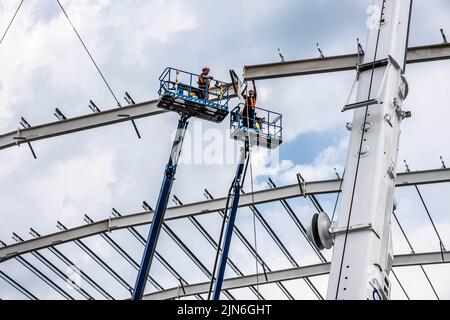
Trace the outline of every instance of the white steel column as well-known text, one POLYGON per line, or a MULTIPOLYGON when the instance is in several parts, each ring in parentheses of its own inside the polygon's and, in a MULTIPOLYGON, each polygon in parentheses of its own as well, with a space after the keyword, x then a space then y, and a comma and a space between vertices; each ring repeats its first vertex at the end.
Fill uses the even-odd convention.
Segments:
POLYGON ((401 109, 403 101, 407 94, 407 84, 403 76, 408 38, 412 0, 374 0, 371 9, 374 14, 372 23, 368 22, 369 32, 364 62, 360 66, 356 103, 346 107, 355 108, 344 182, 340 215, 336 228, 335 241, 327 299, 354 299, 358 300, 375 299, 388 299, 390 294, 390 284, 387 276, 390 271, 393 260, 391 237, 391 216, 393 207, 399 136, 400 132, 399 125, 405 114, 401 109))

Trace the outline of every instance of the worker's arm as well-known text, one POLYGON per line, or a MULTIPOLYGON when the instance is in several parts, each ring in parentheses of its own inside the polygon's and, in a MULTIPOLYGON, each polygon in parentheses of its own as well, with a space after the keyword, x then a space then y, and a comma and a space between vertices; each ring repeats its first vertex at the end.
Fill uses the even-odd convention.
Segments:
POLYGON ((256 85, 254 80, 252 80, 253 87, 255 95, 255 100, 257 98, 257 94, 256 85))
POLYGON ((246 84, 243 90, 242 90, 241 95, 245 100, 246 98, 246 94, 245 93, 247 89, 247 85, 246 84))

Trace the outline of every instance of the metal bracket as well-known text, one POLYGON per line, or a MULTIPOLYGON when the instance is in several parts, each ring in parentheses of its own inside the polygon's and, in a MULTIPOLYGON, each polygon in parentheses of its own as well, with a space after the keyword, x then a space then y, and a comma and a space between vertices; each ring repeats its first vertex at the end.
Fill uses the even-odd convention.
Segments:
POLYGON ((440 156, 440 158, 442 165, 442 169, 446 169, 447 168, 442 156, 440 156))
POLYGON ((54 116, 59 120, 61 121, 63 120, 67 120, 67 118, 62 112, 59 108, 55 108, 54 116))
POLYGON ((394 180, 396 178, 395 165, 391 159, 391 162, 388 168, 388 173, 391 178, 392 179, 394 180))
POLYGON ((21 132, 20 128, 17 128, 17 134, 14 138, 13 136, 13 140, 16 140, 16 145, 20 147, 20 144, 24 142, 25 142, 26 138, 21 136, 21 132))
POLYGON ((401 109, 401 105, 398 102, 397 98, 394 98, 393 103, 394 108, 395 106, 395 111, 397 115, 397 117, 401 120, 405 120, 403 119, 408 118, 412 117, 412 115, 411 111, 404 111, 401 109))
POLYGON ((153 211, 152 207, 144 200, 142 203, 142 208, 146 211, 150 212, 153 211))
POLYGON ((347 104, 342 110, 342 112, 348 111, 349 110, 356 109, 367 106, 378 104, 381 102, 377 99, 369 99, 371 100, 362 101, 351 104, 347 104))
POLYGON ((111 228, 112 222, 111 224, 112 220, 111 216, 108 217, 108 221, 107 232, 110 233, 111 233, 111 228))
POLYGON ((359 40, 359 38, 357 38, 357 43, 358 57, 358 61, 361 61, 361 56, 364 56, 365 54, 364 50, 359 40))
POLYGON ((341 180, 341 178, 339 174, 340 173, 338 173, 336 168, 334 168, 334 171, 336 176, 338 180, 341 180))
POLYGON ((277 51, 279 56, 280 56, 281 60, 281 62, 286 62, 285 58, 283 54, 280 49, 279 47, 277 51))
POLYGON ((443 43, 446 44, 448 43, 445 33, 443 29, 440 29, 441 34, 443 39, 443 43))
POLYGON ((380 240, 380 235, 374 230, 371 223, 367 223, 369 224, 359 224, 351 226, 347 227, 349 228, 344 227, 340 228, 331 227, 329 230, 330 234, 336 235, 337 234, 346 233, 348 230, 349 234, 351 232, 355 232, 367 230, 371 230, 380 240))
POLYGON ((91 99, 90 102, 88 106, 92 111, 92 112, 97 113, 101 112, 101 111, 97 106, 91 99))
POLYGON ((344 112, 350 110, 364 107, 368 107, 372 105, 378 104, 382 104, 381 97, 382 92, 388 77, 389 71, 389 67, 390 65, 394 66, 397 70, 402 70, 398 63, 393 57, 389 55, 388 58, 379 60, 373 62, 362 64, 357 64, 357 78, 359 78, 360 73, 364 71, 370 70, 375 68, 387 66, 382 79, 379 90, 377 94, 376 98, 345 105, 341 112, 344 112))
POLYGON ((364 71, 371 70, 380 67, 387 66, 389 63, 389 58, 385 58, 385 59, 376 60, 376 61, 363 64, 358 64, 356 69, 359 74, 364 71))
POLYGON ((352 127, 354 125, 350 122, 347 122, 346 127, 347 130, 351 132, 352 131, 352 127))
MULTIPOLYGON (((18 136, 13 138, 15 140, 17 140, 17 144, 19 147, 21 143, 27 143, 34 159, 38 159, 37 158, 36 154, 30 142, 28 142, 26 138, 19 135, 21 135, 20 128, 18 128, 17 133, 18 136)), ((21 117, 20 125, 21 125, 24 129, 31 128, 31 125, 23 118, 25 117, 21 117)))
POLYGON ((389 114, 385 114, 384 118, 386 121, 390 126, 391 127, 393 127, 392 121, 390 120, 392 120, 392 116, 389 114))
POLYGON ((300 191, 301 195, 306 198, 306 182, 305 180, 299 172, 297 175, 298 184, 300 189, 300 191))
POLYGON ((317 44, 316 42, 317 49, 319 52, 320 58, 325 58, 324 54, 323 53, 323 52, 319 46, 318 42, 317 44))
POLYGON ((125 91, 125 95, 124 100, 130 105, 134 105, 136 104, 134 100, 127 91, 126 93, 125 91))

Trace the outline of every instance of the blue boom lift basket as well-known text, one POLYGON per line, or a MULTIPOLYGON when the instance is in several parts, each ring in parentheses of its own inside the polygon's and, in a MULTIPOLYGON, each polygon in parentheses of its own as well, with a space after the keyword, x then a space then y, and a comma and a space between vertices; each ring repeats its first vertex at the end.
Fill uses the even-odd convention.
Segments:
POLYGON ((235 140, 244 141, 248 140, 251 146, 255 145, 271 149, 277 148, 282 142, 282 114, 259 108, 255 108, 254 114, 250 117, 247 112, 243 112, 245 108, 245 104, 241 103, 231 112, 230 123, 231 138, 235 140))
POLYGON ((209 85, 204 89, 199 89, 197 83, 199 75, 169 67, 164 70, 159 79, 160 83, 158 107, 166 110, 173 111, 185 116, 198 118, 218 123, 222 122, 228 114, 228 103, 230 99, 230 90, 231 84, 213 79, 209 81, 213 86, 209 85))

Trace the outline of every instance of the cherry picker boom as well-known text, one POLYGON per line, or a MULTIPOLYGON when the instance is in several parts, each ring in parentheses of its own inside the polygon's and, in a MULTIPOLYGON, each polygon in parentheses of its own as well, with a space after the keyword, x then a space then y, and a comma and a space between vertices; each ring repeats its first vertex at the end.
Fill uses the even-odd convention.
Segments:
POLYGON ((282 115, 271 111, 256 107, 251 117, 248 112, 242 112, 246 105, 240 104, 231 112, 230 119, 231 138, 244 143, 241 148, 240 159, 236 171, 227 202, 220 238, 215 261, 213 274, 215 275, 211 280, 208 298, 209 299, 211 295, 214 285, 213 300, 219 300, 225 273, 232 237, 240 196, 244 183, 250 157, 250 150, 254 145, 272 149, 277 148, 282 142, 282 115), (229 216, 227 216, 228 206, 232 198, 229 216), (225 237, 222 236, 225 229, 225 237))
POLYGON ((189 118, 193 117, 218 123, 222 122, 228 114, 228 103, 230 99, 229 90, 231 85, 220 81, 216 81, 216 88, 220 90, 210 90, 208 85, 202 92, 194 84, 198 75, 168 67, 164 71, 160 77, 160 85, 158 107, 164 109, 178 113, 180 116, 169 160, 166 166, 163 180, 156 207, 153 213, 153 217, 142 259, 133 292, 133 300, 140 300, 144 292, 146 280, 149 273, 168 202, 176 171, 178 162, 182 149, 184 138, 188 125, 189 118))

